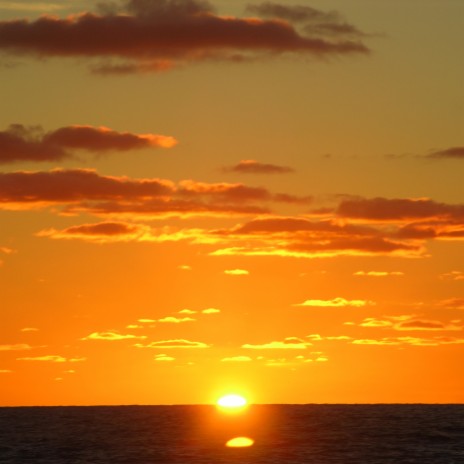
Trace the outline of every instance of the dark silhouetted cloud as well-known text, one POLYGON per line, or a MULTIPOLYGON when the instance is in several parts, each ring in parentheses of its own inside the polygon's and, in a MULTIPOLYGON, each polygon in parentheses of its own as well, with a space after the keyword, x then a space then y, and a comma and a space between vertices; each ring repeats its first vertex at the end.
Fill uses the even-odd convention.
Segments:
POLYGON ((94 67, 94 71, 106 73, 114 72, 119 73, 167 70, 179 64, 211 60, 227 60, 239 62, 266 56, 271 57, 284 54, 319 56, 358 54, 368 53, 368 49, 361 41, 363 34, 354 27, 342 21, 337 14, 320 12, 314 9, 285 7, 273 4, 253 7, 254 13, 271 19, 245 18, 217 15, 209 3, 196 0, 130 0, 124 3, 100 5, 98 13, 87 12, 63 18, 52 16, 43 16, 33 21, 21 19, 0 22, 0 50, 10 54, 40 57, 84 57, 101 60, 94 67))
POLYGON ((242 160, 236 165, 224 168, 224 172, 233 172, 247 174, 284 174, 294 172, 292 168, 284 166, 280 166, 271 164, 263 163, 253 160, 242 160))
POLYGON ((0 163, 7 163, 23 161, 58 161, 73 157, 76 150, 84 150, 99 154, 110 151, 124 151, 152 147, 161 147, 168 148, 173 146, 178 142, 172 137, 153 134, 138 135, 127 132, 119 132, 103 127, 81 126, 69 126, 60 128, 54 131, 45 132, 38 126, 27 127, 20 124, 13 124, 5 131, 0 131, 0 163))

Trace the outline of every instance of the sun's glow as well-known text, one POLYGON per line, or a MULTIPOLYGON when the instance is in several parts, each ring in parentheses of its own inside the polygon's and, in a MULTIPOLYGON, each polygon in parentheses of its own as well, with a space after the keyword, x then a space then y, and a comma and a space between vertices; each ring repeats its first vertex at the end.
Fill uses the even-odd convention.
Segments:
POLYGON ((246 406, 247 404, 247 400, 243 397, 239 395, 235 394, 229 394, 222 397, 217 401, 217 405, 222 408, 242 408, 246 406))
POLYGON ((228 447, 249 447, 253 445, 254 444, 254 440, 250 438, 246 437, 238 437, 228 440, 225 446, 228 447))

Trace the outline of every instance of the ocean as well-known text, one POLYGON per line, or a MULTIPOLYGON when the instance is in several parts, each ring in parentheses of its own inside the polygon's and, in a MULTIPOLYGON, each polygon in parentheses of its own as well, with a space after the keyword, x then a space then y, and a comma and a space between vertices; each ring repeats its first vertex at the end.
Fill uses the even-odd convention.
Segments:
POLYGON ((252 405, 243 413, 230 414, 219 411, 213 406, 99 406, 77 407, 22 407, 0 408, 0 464, 171 464, 233 464, 310 464, 464 464, 464 405, 252 405), (236 437, 247 437, 255 442, 251 447, 227 447, 225 442, 236 437))

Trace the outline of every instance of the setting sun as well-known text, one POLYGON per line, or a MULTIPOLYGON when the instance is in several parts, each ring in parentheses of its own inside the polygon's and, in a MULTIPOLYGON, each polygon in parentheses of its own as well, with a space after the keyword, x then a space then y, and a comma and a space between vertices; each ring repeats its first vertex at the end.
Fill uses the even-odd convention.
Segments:
POLYGON ((243 397, 239 395, 235 394, 230 394, 222 397, 218 399, 217 404, 220 407, 234 410, 244 408, 247 404, 247 400, 243 397))

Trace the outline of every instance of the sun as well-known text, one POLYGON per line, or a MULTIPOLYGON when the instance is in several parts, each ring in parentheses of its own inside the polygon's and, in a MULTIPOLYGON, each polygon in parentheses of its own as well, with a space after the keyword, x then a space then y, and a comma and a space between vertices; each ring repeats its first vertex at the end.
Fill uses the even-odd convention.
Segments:
POLYGON ((217 400, 217 406, 223 409, 232 410, 230 411, 237 410, 241 410, 247 406, 247 400, 243 396, 235 394, 229 394, 224 396, 223 396, 217 400))

